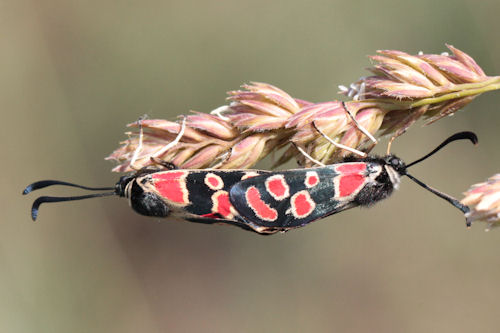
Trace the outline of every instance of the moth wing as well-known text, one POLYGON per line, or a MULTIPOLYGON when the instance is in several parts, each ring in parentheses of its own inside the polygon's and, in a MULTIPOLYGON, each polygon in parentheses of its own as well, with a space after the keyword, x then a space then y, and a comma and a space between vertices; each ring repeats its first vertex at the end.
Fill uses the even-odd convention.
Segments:
POLYGON ((241 181, 232 186, 230 192, 230 201, 242 219, 253 225, 254 228, 284 230, 300 227, 316 220, 358 205, 351 200, 340 200, 336 197, 334 179, 340 174, 330 167, 308 169, 298 169, 266 174, 241 181))
POLYGON ((207 223, 224 222, 232 223, 236 222, 233 217, 229 200, 229 189, 236 183, 247 177, 262 174, 264 171, 250 170, 170 170, 153 174, 145 177, 146 181, 142 182, 143 186, 147 186, 164 200, 171 210, 173 215, 186 219, 191 218, 199 222, 203 221, 207 223))

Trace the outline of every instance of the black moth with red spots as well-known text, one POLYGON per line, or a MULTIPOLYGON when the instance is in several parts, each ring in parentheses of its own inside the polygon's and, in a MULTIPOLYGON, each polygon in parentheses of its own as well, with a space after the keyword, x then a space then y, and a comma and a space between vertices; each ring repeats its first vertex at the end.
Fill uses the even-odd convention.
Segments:
POLYGON ((400 185, 400 176, 407 176, 418 184, 447 201, 465 213, 470 209, 455 199, 428 186, 408 174, 407 168, 429 157, 449 143, 458 140, 467 139, 477 144, 477 137, 472 132, 460 132, 450 137, 428 154, 414 162, 407 165, 400 159, 392 154, 382 157, 370 156, 366 158, 349 157, 339 163, 322 167, 279 171, 275 172, 256 170, 188 170, 176 169, 166 162, 161 168, 146 167, 134 174, 122 177, 114 188, 91 188, 59 181, 41 181, 31 184, 24 190, 23 194, 52 185, 63 185, 77 187, 89 190, 114 190, 110 192, 72 197, 40 197, 32 204, 32 219, 36 219, 41 203, 77 200, 112 195, 126 197, 134 210, 142 215, 158 217, 179 217, 191 222, 229 224, 262 234, 270 234, 304 226, 314 221, 356 206, 369 206, 389 196, 400 185))
POLYGON ((399 158, 391 155, 385 158, 371 157, 363 159, 348 158, 344 162, 317 168, 288 170, 271 174, 266 174, 239 182, 232 186, 230 192, 230 200, 234 208, 239 214, 239 218, 243 218, 256 230, 260 232, 272 232, 300 227, 318 219, 331 215, 356 206, 369 206, 389 196, 395 188, 399 186, 401 172, 403 172, 404 165, 399 158), (390 163, 395 163, 403 168, 398 170, 390 163))

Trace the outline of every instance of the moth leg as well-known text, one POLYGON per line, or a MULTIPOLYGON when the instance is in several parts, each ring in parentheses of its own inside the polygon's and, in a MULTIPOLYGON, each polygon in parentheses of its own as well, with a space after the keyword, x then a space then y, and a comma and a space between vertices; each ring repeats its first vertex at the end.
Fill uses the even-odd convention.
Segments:
MULTIPOLYGON (((154 164, 162 165, 164 169, 170 170, 177 169, 175 165, 169 162, 163 161, 157 157, 160 156, 180 142, 181 139, 184 134, 186 126, 186 117, 183 117, 182 123, 181 123, 179 131, 175 139, 157 151, 150 157, 150 161, 154 164)), ((139 142, 137 147, 134 152, 129 165, 131 169, 139 172, 145 168, 140 169, 135 166, 135 163, 140 156, 139 155, 143 147, 144 129, 143 131, 142 120, 146 117, 142 117, 138 119, 139 131, 139 142)))
POLYGON ((364 134, 375 144, 379 143, 378 142, 372 134, 362 126, 359 124, 355 117, 347 107, 347 105, 342 100, 342 104, 343 108, 345 111, 349 116, 355 127, 364 134))
POLYGON ((170 162, 165 161, 153 156, 151 156, 150 159, 153 164, 159 165, 168 170, 174 170, 179 168, 174 164, 170 162))
POLYGON ((139 127, 139 143, 135 150, 131 159, 129 165, 130 168, 136 171, 139 171, 139 168, 135 166, 136 161, 138 158, 143 146, 143 133, 142 120, 146 118, 148 116, 143 116, 139 118, 137 122, 139 127))
POLYGON ((314 163, 320 166, 321 167, 325 167, 325 164, 315 159, 306 152, 305 151, 304 149, 299 146, 294 142, 292 142, 292 143, 299 152, 303 155, 309 160, 314 163))
POLYGON ((160 159, 153 160, 153 157, 150 157, 151 160, 154 165, 149 165, 142 168, 136 171, 137 172, 133 175, 136 177, 145 175, 162 171, 169 170, 174 170, 178 168, 172 163, 160 160, 160 159))
POLYGON ((316 125, 315 121, 313 121, 312 124, 315 129, 329 142, 333 145, 340 149, 343 149, 348 151, 363 158, 367 156, 367 154, 359 150, 336 142, 328 136, 316 125))
POLYGON ((185 115, 182 119, 182 123, 180 124, 180 128, 178 133, 174 140, 169 143, 168 144, 161 148, 152 155, 154 157, 158 157, 160 156, 179 143, 181 139, 184 134, 186 127, 186 118, 185 115))

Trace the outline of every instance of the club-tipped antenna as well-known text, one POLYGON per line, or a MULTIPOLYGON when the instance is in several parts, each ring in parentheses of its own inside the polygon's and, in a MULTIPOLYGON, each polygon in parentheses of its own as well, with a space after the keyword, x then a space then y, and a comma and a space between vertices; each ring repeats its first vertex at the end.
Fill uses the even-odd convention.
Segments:
MULTIPOLYGON (((466 214, 471 210, 468 206, 464 205, 458 200, 450 196, 431 187, 427 185, 411 175, 407 173, 405 175, 407 176, 413 181, 422 187, 438 196, 443 199, 447 201, 455 207, 462 211, 465 215, 466 214)), ((467 219, 467 227, 470 227, 470 223, 467 219)))
MULTIPOLYGON (((444 141, 432 151, 421 158, 413 162, 406 165, 406 169, 407 168, 424 160, 431 156, 450 143, 454 141, 468 139, 474 144, 478 144, 478 139, 476 135, 472 132, 464 131, 466 132, 459 132, 451 136, 444 141)), ((417 184, 434 194, 445 200, 463 212, 463 214, 467 216, 467 214, 470 210, 470 208, 462 203, 458 200, 450 196, 431 187, 409 174, 405 170, 404 174, 417 184)), ((467 227, 471 227, 471 221, 466 217, 466 223, 467 227)))
POLYGON ((33 191, 44 188, 50 186, 56 185, 60 185, 79 188, 87 190, 95 191, 108 190, 112 190, 115 188, 113 187, 101 187, 97 188, 93 187, 89 187, 67 182, 54 180, 41 180, 43 181, 38 181, 33 183, 29 185, 24 189, 22 194, 25 195, 33 191))
POLYGON ((459 132, 451 136, 444 141, 442 143, 429 153, 413 162, 406 165, 407 168, 424 160, 433 155, 444 147, 450 143, 459 140, 469 139, 474 145, 478 143, 478 139, 475 133, 467 131, 463 131, 465 132, 459 132))
POLYGON ((70 201, 81 200, 91 198, 108 196, 117 195, 116 187, 89 187, 67 182, 54 180, 41 180, 33 183, 29 185, 24 189, 22 194, 25 195, 39 189, 55 185, 59 185, 79 188, 92 191, 111 191, 113 192, 108 192, 93 194, 78 196, 59 197, 45 196, 40 197, 35 200, 32 206, 31 215, 34 222, 38 215, 39 208, 42 203, 48 203, 70 201))
POLYGON ((32 206, 31 215, 33 221, 35 221, 38 215, 39 206, 43 203, 50 203, 57 202, 72 201, 81 200, 91 198, 109 196, 116 195, 116 192, 106 192, 102 193, 94 194, 78 196, 60 197, 44 196, 37 198, 34 202, 32 206))

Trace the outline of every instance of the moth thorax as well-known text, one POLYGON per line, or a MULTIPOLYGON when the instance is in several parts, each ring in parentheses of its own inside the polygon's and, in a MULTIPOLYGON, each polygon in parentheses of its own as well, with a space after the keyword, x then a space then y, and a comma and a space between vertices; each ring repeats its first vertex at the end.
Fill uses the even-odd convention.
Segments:
POLYGON ((394 190, 395 189, 398 189, 400 184, 400 174, 392 167, 388 165, 385 165, 384 168, 385 168, 390 180, 393 185, 394 190))
POLYGON ((367 174, 369 177, 370 178, 374 180, 381 174, 382 170, 383 170, 381 165, 377 163, 367 163, 367 174))

